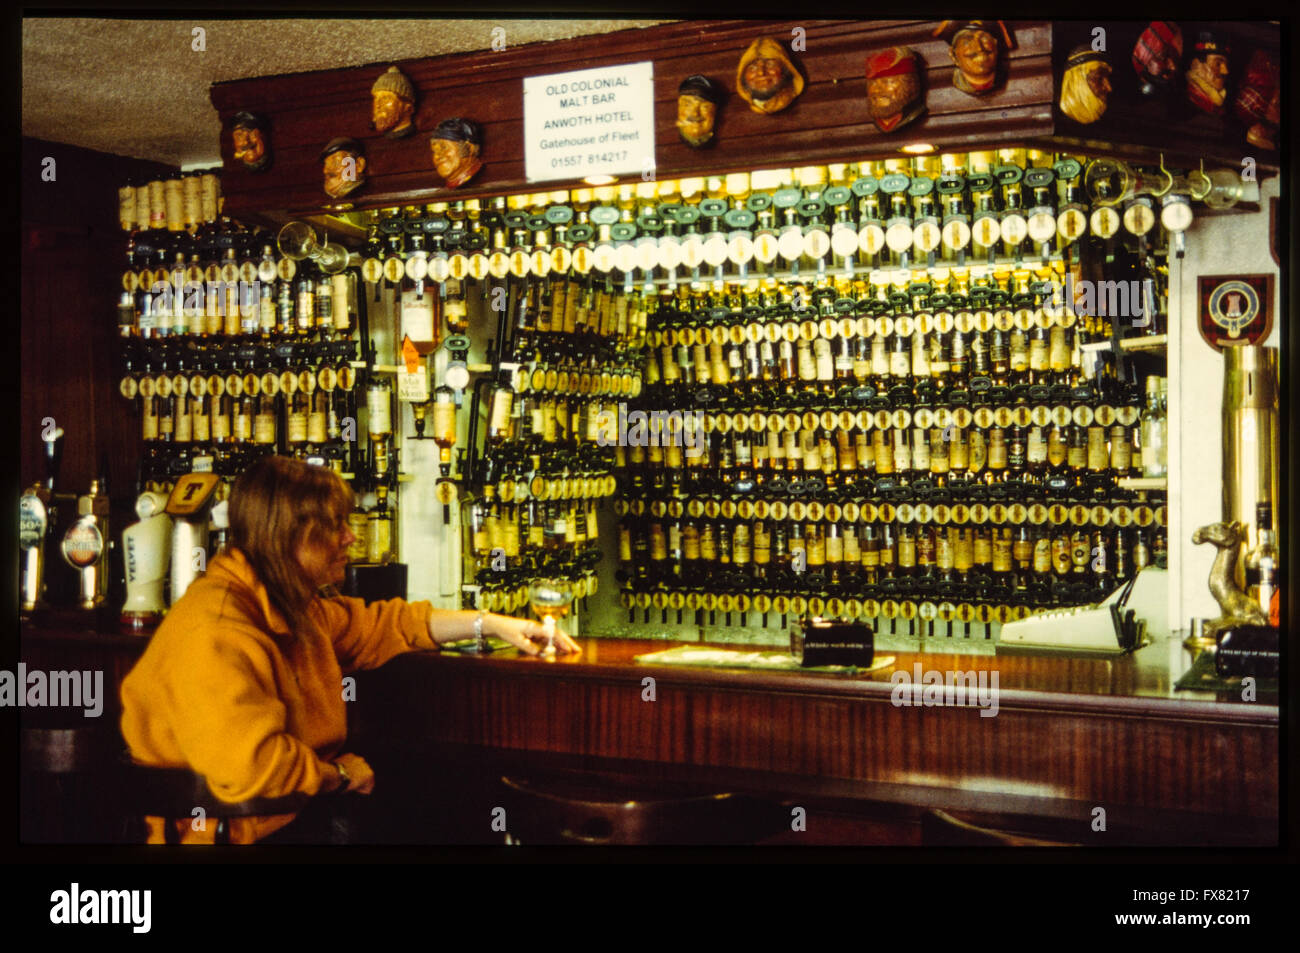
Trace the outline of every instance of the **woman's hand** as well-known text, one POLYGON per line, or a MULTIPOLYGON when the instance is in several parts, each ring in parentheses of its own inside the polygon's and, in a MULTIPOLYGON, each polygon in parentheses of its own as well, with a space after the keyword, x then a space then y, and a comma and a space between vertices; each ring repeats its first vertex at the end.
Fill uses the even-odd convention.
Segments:
MULTIPOLYGON (((484 620, 484 628, 486 633, 505 640, 531 656, 537 656, 547 644, 545 629, 541 623, 531 620, 493 614, 488 614, 484 620)), ((578 653, 580 650, 576 643, 557 626, 554 641, 557 654, 578 653)))
MULTIPOLYGON (((344 753, 334 758, 331 763, 335 765, 341 765, 351 779, 345 791, 341 783, 331 789, 340 793, 354 793, 366 795, 370 794, 373 790, 375 782, 375 773, 364 759, 357 755, 349 753, 344 753)), ((333 772, 338 775, 337 769, 333 772)))

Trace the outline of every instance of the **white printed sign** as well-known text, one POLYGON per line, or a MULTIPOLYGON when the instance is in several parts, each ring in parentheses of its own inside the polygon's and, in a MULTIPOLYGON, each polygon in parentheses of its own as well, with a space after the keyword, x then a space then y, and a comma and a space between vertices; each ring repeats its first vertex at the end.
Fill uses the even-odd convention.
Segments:
POLYGON ((653 63, 645 62, 524 78, 524 108, 526 175, 528 182, 633 173, 653 173, 655 163, 653 63))
POLYGON ((427 401, 429 397, 428 375, 423 367, 415 373, 409 373, 403 370, 398 372, 397 377, 399 400, 420 403, 427 401))

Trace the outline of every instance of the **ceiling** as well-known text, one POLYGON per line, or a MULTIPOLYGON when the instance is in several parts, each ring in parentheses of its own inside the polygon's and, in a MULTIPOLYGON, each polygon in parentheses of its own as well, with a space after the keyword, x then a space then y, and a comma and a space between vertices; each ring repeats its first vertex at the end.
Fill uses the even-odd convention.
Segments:
POLYGON ((22 36, 22 135, 129 157, 186 167, 220 164, 220 122, 207 94, 212 83, 254 77, 350 67, 491 48, 495 26, 505 29, 504 42, 517 45, 652 26, 665 20, 519 20, 497 17, 488 20, 416 19, 362 20, 170 20, 62 18, 24 18, 22 36), (198 40, 193 29, 203 28, 198 40))

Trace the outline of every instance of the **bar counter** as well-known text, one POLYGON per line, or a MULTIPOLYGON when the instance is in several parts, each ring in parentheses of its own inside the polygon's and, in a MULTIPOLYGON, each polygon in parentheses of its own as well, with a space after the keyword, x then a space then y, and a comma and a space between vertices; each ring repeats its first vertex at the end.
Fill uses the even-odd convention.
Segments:
MULTIPOLYGON (((574 770, 623 780, 650 777, 818 803, 834 819, 832 843, 915 843, 920 812, 935 808, 1017 821, 1072 843, 1265 844, 1277 842, 1278 710, 1275 704, 1228 701, 1211 693, 1172 690, 1181 645, 1163 639, 1131 655, 1108 660, 1041 656, 999 656, 893 652, 895 665, 861 675, 645 665, 635 657, 675 646, 662 640, 580 638, 581 654, 548 660, 527 658, 511 648, 482 657, 446 651, 410 653, 359 679, 353 734, 387 747, 404 767, 426 756, 489 771, 574 770), (997 716, 982 718, 977 707, 895 706, 891 675, 900 669, 912 674, 918 661, 923 670, 998 672, 997 716), (1110 836, 1090 831, 1096 807, 1105 809, 1110 836)), ((820 842, 805 835, 791 835, 790 843, 820 842)))
MULTIPOLYGON (((684 643, 606 637, 578 639, 582 653, 544 661, 508 648, 483 656, 447 651, 408 652, 375 671, 359 673, 349 711, 349 747, 370 760, 387 795, 394 841, 418 843, 500 843, 500 835, 483 828, 427 822, 429 818, 489 817, 501 776, 592 778, 612 791, 633 791, 645 783, 752 794, 805 808, 808 829, 777 836, 773 844, 922 844, 922 816, 933 810, 956 812, 965 820, 1077 845, 1269 845, 1277 843, 1279 719, 1275 696, 1248 703, 1230 695, 1172 689, 1189 656, 1175 640, 1161 639, 1130 655, 1110 659, 877 650, 895 663, 867 673, 743 670, 641 664, 635 658, 684 643), (925 706, 919 689, 911 706, 894 703, 893 672, 913 673, 918 662, 923 671, 997 672, 997 714, 986 718, 974 704, 925 706), (1105 810, 1106 831, 1094 830, 1097 807, 1105 810)), ((106 667, 120 681, 146 643, 142 639, 24 626, 23 657, 31 667, 60 668, 106 667)), ((119 706, 113 689, 102 717, 115 723, 119 706)))

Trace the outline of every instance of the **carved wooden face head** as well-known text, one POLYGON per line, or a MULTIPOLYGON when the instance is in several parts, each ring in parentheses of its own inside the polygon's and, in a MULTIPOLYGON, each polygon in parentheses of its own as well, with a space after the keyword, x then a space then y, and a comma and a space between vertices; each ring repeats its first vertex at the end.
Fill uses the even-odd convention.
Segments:
POLYGON ((717 107, 713 102, 689 93, 682 93, 678 99, 678 112, 677 127, 683 140, 693 146, 699 146, 708 142, 713 136, 717 107))
POLYGON ((476 143, 438 138, 433 138, 430 142, 432 160, 437 172, 445 180, 447 187, 456 187, 469 179, 482 165, 478 159, 479 147, 476 143))
POLYGON ((372 123, 377 131, 388 136, 393 136, 410 130, 414 106, 414 102, 391 91, 381 90, 372 94, 372 123))
POLYGON ((769 100, 792 84, 792 74, 781 60, 775 58, 757 57, 750 61, 745 67, 742 73, 742 82, 752 98, 759 101, 769 100))
POLYGON ((954 63, 971 85, 980 88, 992 83, 997 69, 999 45, 997 38, 987 30, 977 29, 966 29, 954 36, 950 51, 954 63))
POLYGON ((884 120, 901 115, 920 95, 920 88, 915 74, 908 73, 875 78, 868 81, 868 97, 870 114, 874 120, 884 120))
POLYGON ((323 161, 324 190, 330 197, 339 198, 360 187, 365 181, 366 159, 346 149, 342 149, 331 153, 323 161))
POLYGON ((250 169, 257 169, 262 167, 266 158, 266 148, 262 133, 258 128, 237 126, 232 131, 232 141, 234 149, 234 158, 250 169))

